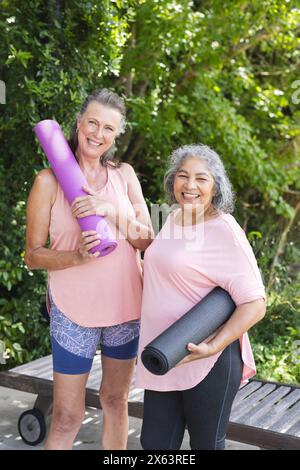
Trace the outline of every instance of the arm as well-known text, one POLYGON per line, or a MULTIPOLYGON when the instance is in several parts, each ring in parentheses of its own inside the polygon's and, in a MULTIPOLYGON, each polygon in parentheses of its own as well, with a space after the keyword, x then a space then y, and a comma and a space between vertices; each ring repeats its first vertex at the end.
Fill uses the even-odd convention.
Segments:
POLYGON ((135 217, 125 217, 121 214, 119 214, 118 223, 118 227, 127 238, 130 243, 136 248, 143 251, 149 246, 154 238, 154 234, 150 217, 146 203, 143 195, 141 186, 133 168, 128 163, 123 163, 123 169, 128 185, 128 195, 135 212, 135 217))
POLYGON ((177 366, 182 364, 214 355, 226 348, 230 344, 241 336, 265 316, 266 308, 266 303, 264 299, 260 298, 251 302, 239 305, 226 323, 220 328, 219 328, 214 337, 207 342, 203 342, 198 345, 192 343, 188 343, 187 347, 191 354, 183 359, 177 366))
POLYGON ((215 284, 220 286, 228 292, 236 303, 237 307, 226 323, 217 330, 213 336, 208 338, 207 342, 203 342, 199 345, 188 344, 188 349, 192 354, 186 358, 186 362, 197 359, 211 356, 221 351, 234 341, 239 338, 254 325, 264 317, 266 310, 265 294, 261 278, 253 251, 247 239, 245 234, 234 221, 235 230, 232 229, 232 225, 224 224, 220 228, 220 235, 221 242, 217 247, 219 255, 206 267, 208 277, 214 279, 215 284))
POLYGON ((67 268, 81 264, 88 259, 95 257, 85 252, 92 247, 91 242, 98 245, 99 241, 95 242, 91 233, 82 236, 79 249, 75 251, 59 251, 46 248, 49 230, 51 209, 55 199, 57 184, 56 180, 51 170, 45 169, 40 172, 36 177, 28 199, 27 208, 26 242, 25 257, 25 263, 29 269, 44 269, 55 270, 67 268))

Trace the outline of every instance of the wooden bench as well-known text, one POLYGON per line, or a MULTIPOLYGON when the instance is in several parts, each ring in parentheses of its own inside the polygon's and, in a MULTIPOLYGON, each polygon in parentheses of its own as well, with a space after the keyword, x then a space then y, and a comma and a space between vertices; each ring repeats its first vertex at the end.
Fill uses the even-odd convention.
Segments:
MULTIPOLYGON (((262 381, 254 379, 240 389, 235 399, 231 412, 229 428, 227 434, 227 439, 250 444, 266 449, 300 449, 300 387, 289 384, 262 381)), ((6 387, 35 394, 37 395, 34 408, 25 412, 20 416, 18 426, 22 439, 30 445, 35 445, 43 440, 46 434, 45 417, 52 412, 52 359, 51 355, 4 372, 0 372, 0 385, 6 387)), ((86 407, 100 408, 98 393, 101 375, 101 363, 100 356, 96 356, 93 365, 87 384, 86 407)), ((134 388, 134 383, 132 383, 129 396, 129 415, 138 418, 142 418, 143 408, 143 390, 134 388)))

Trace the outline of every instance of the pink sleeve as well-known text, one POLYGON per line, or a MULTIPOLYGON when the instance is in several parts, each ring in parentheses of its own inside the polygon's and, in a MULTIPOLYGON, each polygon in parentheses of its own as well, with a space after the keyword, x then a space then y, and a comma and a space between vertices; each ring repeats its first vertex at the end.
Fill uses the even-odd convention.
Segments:
POLYGON ((245 233, 232 216, 228 221, 223 220, 222 233, 219 233, 218 254, 213 278, 217 284, 229 292, 237 306, 241 304, 253 301, 262 298, 266 298, 265 290, 260 272, 251 246, 247 239, 245 233))

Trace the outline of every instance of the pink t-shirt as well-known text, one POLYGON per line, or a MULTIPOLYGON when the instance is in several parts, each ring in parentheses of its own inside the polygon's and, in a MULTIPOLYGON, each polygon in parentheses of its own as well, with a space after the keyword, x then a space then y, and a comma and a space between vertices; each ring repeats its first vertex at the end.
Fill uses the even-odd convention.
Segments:
MULTIPOLYGON (((48 271, 48 281, 53 299, 58 308, 70 319, 81 326, 92 327, 111 326, 140 318, 142 294, 142 278, 140 262, 140 254, 111 223, 111 229, 116 238, 118 245, 116 249, 107 256, 96 258, 84 264, 60 270, 48 271)), ((78 248, 81 232, 79 225, 73 216, 70 207, 58 183, 56 199, 51 209, 50 230, 50 248, 54 250, 74 250, 78 248)), ((126 214, 136 216, 128 195, 127 184, 120 170, 107 167, 108 179, 104 187, 98 191, 103 200, 116 206, 126 214)))
MULTIPOLYGON (((143 291, 141 332, 137 368, 136 387, 159 391, 182 390, 192 388, 205 378, 217 360, 222 351, 213 356, 195 361, 170 370, 167 374, 160 376, 152 374, 144 367, 140 358, 141 353, 147 344, 184 314, 210 292, 214 287, 219 286, 228 291, 237 306, 261 298, 265 298, 265 291, 259 270, 251 247, 244 232, 233 217, 228 214, 221 214, 217 217, 194 226, 180 226, 175 223, 176 210, 168 216, 162 229, 145 253, 144 264, 144 287, 143 291)), ((240 339, 242 358, 244 364, 242 382, 253 376, 256 370, 248 335, 246 332, 240 339)))

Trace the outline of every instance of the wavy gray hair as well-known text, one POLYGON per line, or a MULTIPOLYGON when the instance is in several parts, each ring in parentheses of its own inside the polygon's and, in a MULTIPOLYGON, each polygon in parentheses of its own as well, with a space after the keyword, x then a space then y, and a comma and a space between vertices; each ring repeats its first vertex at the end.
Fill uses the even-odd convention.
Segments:
POLYGON ((209 170, 214 179, 215 185, 215 195, 213 196, 212 203, 215 209, 227 213, 232 213, 234 209, 234 195, 230 181, 228 177, 222 161, 218 154, 208 146, 201 144, 192 144, 190 145, 185 145, 172 152, 169 162, 169 167, 165 175, 164 182, 165 190, 170 203, 175 203, 176 201, 174 194, 174 184, 175 176, 185 160, 192 157, 196 157, 206 162, 209 170))

